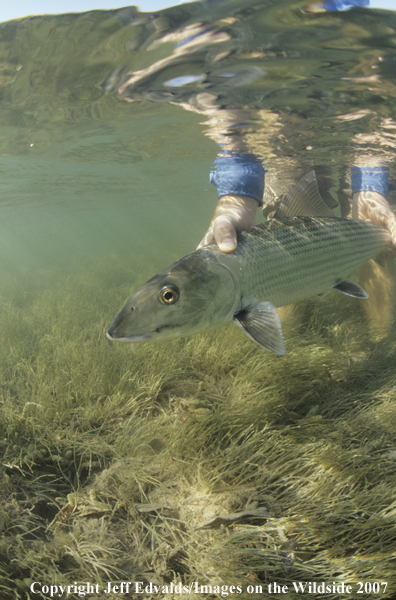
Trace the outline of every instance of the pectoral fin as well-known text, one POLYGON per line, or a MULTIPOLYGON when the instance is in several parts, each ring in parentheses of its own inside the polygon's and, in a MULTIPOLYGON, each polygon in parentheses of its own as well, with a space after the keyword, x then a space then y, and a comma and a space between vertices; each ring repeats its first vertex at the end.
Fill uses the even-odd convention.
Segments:
POLYGON ((276 308, 269 302, 263 302, 253 307, 243 310, 234 316, 234 320, 253 341, 270 351, 282 355, 286 352, 285 348, 282 333, 280 320, 276 308))
POLYGON ((369 296, 362 287, 358 284, 352 281, 348 280, 343 280, 338 282, 331 288, 346 295, 361 299, 367 299, 369 296))

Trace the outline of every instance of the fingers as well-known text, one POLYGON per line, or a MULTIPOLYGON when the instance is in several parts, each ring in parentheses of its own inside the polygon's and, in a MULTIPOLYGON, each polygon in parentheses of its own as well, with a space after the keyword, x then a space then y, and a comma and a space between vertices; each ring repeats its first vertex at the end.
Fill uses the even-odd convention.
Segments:
POLYGON ((390 213, 392 214, 386 216, 386 226, 389 231, 391 235, 392 244, 396 247, 396 218, 393 212, 390 213))
POLYGON ((369 220, 373 222, 386 228, 390 232, 393 245, 396 245, 396 217, 390 207, 389 208, 381 205, 378 205, 374 210, 368 211, 368 216, 369 220))
POLYGON ((237 236, 236 231, 232 223, 229 220, 223 219, 216 219, 213 224, 197 247, 197 249, 213 242, 216 242, 222 252, 229 253, 233 252, 237 247, 237 236))
POLYGON ((208 230, 198 246, 200 248, 210 243, 215 242, 221 251, 229 254, 237 249, 237 231, 242 231, 255 225, 255 218, 259 203, 256 199, 248 196, 236 195, 225 195, 219 198, 215 213, 208 230))
POLYGON ((390 232, 392 243, 396 247, 396 216, 384 196, 376 192, 370 191, 362 191, 353 194, 354 203, 352 216, 355 218, 372 222, 378 225, 385 227, 390 232))
POLYGON ((208 230, 208 231, 203 238, 199 244, 198 243, 197 249, 198 249, 211 243, 214 241, 214 237, 212 228, 208 230))
POLYGON ((217 219, 214 224, 214 238, 221 251, 226 253, 230 253, 234 251, 237 247, 237 236, 236 231, 231 221, 224 219, 217 219))

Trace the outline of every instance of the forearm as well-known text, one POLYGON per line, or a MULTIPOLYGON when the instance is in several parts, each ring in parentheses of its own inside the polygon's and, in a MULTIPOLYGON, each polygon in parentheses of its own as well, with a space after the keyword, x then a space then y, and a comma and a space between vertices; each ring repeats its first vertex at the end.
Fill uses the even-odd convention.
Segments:
POLYGON ((388 176, 388 169, 380 166, 373 166, 359 167, 353 166, 351 170, 352 198, 352 218, 362 220, 371 221, 388 229, 391 235, 392 242, 396 247, 396 217, 391 207, 386 199, 389 189, 388 176))
POLYGON ((215 160, 215 168, 211 171, 210 178, 211 183, 216 186, 219 197, 215 212, 207 232, 198 247, 201 247, 215 241, 223 252, 233 252, 237 246, 237 232, 255 226, 257 209, 262 203, 264 184, 264 170, 260 161, 253 155, 247 154, 223 153, 215 160))

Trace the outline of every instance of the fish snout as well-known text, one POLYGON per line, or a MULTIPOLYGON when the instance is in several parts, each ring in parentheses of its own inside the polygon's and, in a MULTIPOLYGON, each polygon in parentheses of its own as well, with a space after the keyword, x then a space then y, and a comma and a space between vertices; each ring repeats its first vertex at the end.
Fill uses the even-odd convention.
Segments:
POLYGON ((127 318, 128 314, 135 311, 135 307, 133 306, 128 308, 126 311, 126 307, 119 313, 107 331, 106 335, 108 339, 113 340, 113 341, 120 338, 125 337, 123 330, 125 327, 125 322, 127 318))

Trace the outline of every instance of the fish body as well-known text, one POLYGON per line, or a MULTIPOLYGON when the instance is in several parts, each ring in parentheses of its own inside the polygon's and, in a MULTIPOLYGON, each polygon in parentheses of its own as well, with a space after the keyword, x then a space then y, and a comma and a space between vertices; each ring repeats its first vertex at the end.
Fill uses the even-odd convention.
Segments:
POLYGON ((210 244, 191 253, 152 278, 133 295, 106 333, 109 339, 128 342, 149 341, 178 337, 219 327, 233 320, 255 341, 264 347, 279 354, 284 354, 284 348, 280 323, 276 308, 297 302, 332 288, 348 295, 363 298, 368 296, 358 284, 344 280, 346 276, 369 259, 379 257, 390 245, 390 236, 386 229, 372 223, 332 217, 295 216, 275 218, 238 234, 238 248, 231 254, 222 253, 216 244, 210 244))
POLYGON ((238 278, 241 291, 240 309, 245 309, 264 300, 276 307, 292 304, 328 290, 344 279, 353 271, 369 259, 381 254, 389 245, 389 234, 384 228, 367 222, 331 217, 295 217, 271 220, 238 234, 238 248, 231 254, 224 254, 213 244, 207 247, 207 251, 213 253, 217 260, 233 271, 238 278))

